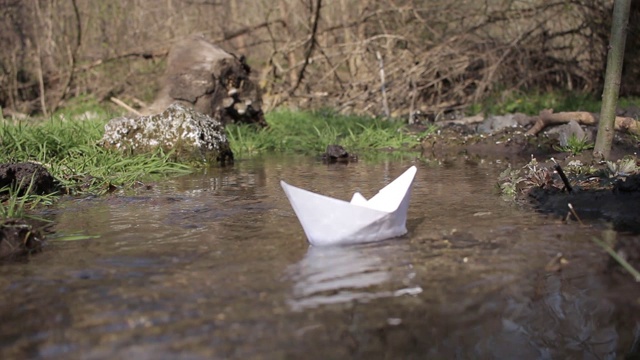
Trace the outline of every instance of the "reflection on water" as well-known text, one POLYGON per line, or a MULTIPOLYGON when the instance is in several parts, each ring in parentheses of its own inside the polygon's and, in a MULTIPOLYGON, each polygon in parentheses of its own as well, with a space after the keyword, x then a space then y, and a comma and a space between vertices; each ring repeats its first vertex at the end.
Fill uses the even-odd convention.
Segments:
POLYGON ((471 355, 489 358, 512 358, 551 359, 559 357, 568 358, 572 357, 584 359, 615 359, 620 340, 613 317, 614 307, 612 303, 601 297, 600 285, 594 284, 596 288, 590 288, 583 281, 591 281, 585 277, 569 279, 558 273, 547 273, 538 279, 536 293, 532 298, 508 299, 500 315, 500 322, 492 334, 478 334, 477 342, 471 355))
POLYGON ((35 358, 238 359, 331 358, 540 359, 597 359, 620 358, 638 351, 639 290, 628 277, 613 278, 605 272, 609 257, 587 239, 600 234, 600 228, 566 225, 503 202, 494 191, 495 179, 504 166, 485 162, 417 162, 412 159, 326 166, 306 157, 258 159, 157 183, 153 188, 99 198, 69 199, 55 209, 57 235, 99 236, 81 241, 51 241, 45 251, 27 262, 0 266, 0 359, 35 358), (379 243, 330 248, 311 248, 279 184, 281 179, 329 196, 346 199, 356 190, 368 198, 412 164, 419 166, 408 216, 408 235, 379 243), (560 253, 566 261, 549 271, 546 265, 560 253))
POLYGON ((310 247, 303 259, 290 267, 287 271, 294 282, 292 293, 288 303, 293 310, 300 310, 321 305, 347 302, 356 300, 361 301, 384 297, 419 294, 422 290, 420 286, 409 286, 415 276, 411 264, 394 264, 392 259, 398 259, 389 252, 396 250, 396 246, 386 242, 382 246, 372 245, 363 245, 344 247, 310 247), (395 285, 398 289, 394 290, 388 288, 395 285))

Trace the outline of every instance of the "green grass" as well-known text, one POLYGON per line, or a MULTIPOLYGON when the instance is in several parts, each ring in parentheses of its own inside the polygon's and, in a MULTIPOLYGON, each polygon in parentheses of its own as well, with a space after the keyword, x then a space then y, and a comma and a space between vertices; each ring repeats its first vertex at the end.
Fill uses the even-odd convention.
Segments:
POLYGON ((106 191, 109 184, 126 186, 148 175, 182 173, 189 171, 189 166, 169 161, 169 154, 158 152, 150 154, 130 156, 114 151, 106 150, 96 144, 101 138, 105 122, 104 120, 64 120, 55 116, 48 120, 32 124, 0 122, 0 135, 2 151, 0 155, 0 163, 32 161, 44 165, 55 178, 59 179, 65 187, 78 190, 76 186, 81 183, 84 192, 100 193, 106 191))
POLYGON ((227 133, 234 155, 238 158, 247 157, 268 152, 314 154, 323 153, 328 145, 333 144, 343 145, 349 152, 373 153, 380 150, 409 150, 419 145, 421 138, 436 129, 430 128, 420 134, 416 134, 406 131, 405 126, 399 122, 365 117, 340 115, 330 111, 302 112, 296 112, 281 110, 267 114, 266 119, 270 127, 263 129, 258 129, 252 126, 244 125, 227 125, 227 133))
MULTIPOLYGON (((69 193, 77 195, 88 194, 100 195, 112 190, 114 186, 127 188, 137 181, 162 176, 186 173, 194 170, 191 166, 172 162, 170 155, 160 151, 143 155, 129 155, 105 149, 97 145, 102 136, 105 123, 116 114, 88 99, 76 99, 71 107, 57 112, 46 120, 30 119, 19 121, 0 119, 0 163, 25 162, 35 162, 44 165, 69 193)), ((418 146, 422 137, 436 129, 430 128, 419 134, 408 132, 402 123, 355 116, 342 116, 330 111, 306 112, 278 111, 267 114, 268 128, 262 129, 247 125, 228 125, 227 134, 236 158, 248 157, 266 153, 294 153, 316 155, 324 152, 329 144, 339 144, 363 157, 370 155, 375 157, 388 152, 380 150, 409 150, 418 146)), ((19 195, 14 189, 0 189, 0 194, 6 194, 0 202, 0 219, 11 217, 24 217, 34 206, 53 203, 56 196, 19 195)))
MULTIPOLYGON (((162 176, 192 172, 191 166, 172 162, 168 154, 160 152, 149 154, 132 156, 105 149, 97 145, 102 136, 104 125, 107 120, 104 113, 97 112, 90 120, 69 112, 51 116, 48 120, 40 120, 30 119, 18 122, 0 119, 0 163, 31 162, 39 163, 46 167, 53 176, 60 181, 61 185, 72 194, 104 194, 115 186, 129 187, 137 181, 162 176)), ((50 195, 41 196, 33 195, 18 196, 16 191, 10 191, 7 200, 0 204, 0 218, 23 217, 26 208, 30 208, 37 204, 50 203, 54 200, 50 195)), ((86 114, 88 110, 83 109, 78 113, 86 114)), ((7 194, 7 188, 0 192, 7 194)))
POLYGON ((31 217, 28 212, 40 205, 51 205, 54 201, 55 195, 50 194, 46 195, 19 195, 16 189, 8 186, 0 189, 0 194, 7 194, 6 201, 0 203, 0 219, 19 218, 31 217))
MULTIPOLYGON (((481 102, 471 105, 467 110, 467 114, 474 115, 480 113, 499 115, 518 112, 530 115, 535 115, 544 109, 554 109, 554 112, 569 111, 584 111, 596 113, 600 113, 601 101, 600 97, 593 94, 589 94, 576 92, 556 91, 498 91, 481 102)), ((620 98, 617 106, 622 108, 640 104, 640 98, 635 98, 620 98)))

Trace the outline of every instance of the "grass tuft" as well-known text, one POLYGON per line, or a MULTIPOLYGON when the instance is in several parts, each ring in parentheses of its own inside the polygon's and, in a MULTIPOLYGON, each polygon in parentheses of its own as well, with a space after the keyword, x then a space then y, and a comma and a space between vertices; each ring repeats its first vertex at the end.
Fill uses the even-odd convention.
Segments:
POLYGON ((0 194, 5 194, 3 201, 0 201, 0 220, 12 218, 30 218, 41 219, 37 217, 33 217, 28 214, 28 211, 33 209, 40 205, 50 205, 54 202, 55 196, 54 194, 37 195, 31 194, 31 191, 33 180, 32 181, 24 193, 24 195, 21 195, 18 189, 22 186, 6 186, 0 189, 0 194))
POLYGON ((567 140, 567 144, 563 146, 557 145, 559 146, 554 146, 554 149, 561 152, 566 152, 570 153, 575 156, 583 152, 594 148, 594 144, 588 141, 586 137, 579 139, 575 134, 571 134, 571 136, 567 140))
POLYGON ((364 152, 384 149, 389 150, 407 150, 418 146, 422 137, 436 129, 431 128, 420 134, 413 134, 405 130, 404 125, 400 122, 357 116, 345 116, 326 110, 311 112, 294 112, 282 110, 267 114, 266 119, 270 127, 263 129, 258 129, 249 125, 227 125, 227 134, 233 151, 236 157, 241 158, 269 152, 314 154, 323 153, 328 145, 333 144, 343 145, 349 151, 360 151, 364 152))
MULTIPOLYGON (((93 118, 89 119, 85 116, 89 112, 93 114, 104 114, 104 112, 84 110, 77 112, 85 115, 79 116, 68 113, 55 115, 46 120, 29 119, 17 122, 4 119, 0 121, 0 163, 33 162, 44 165, 65 189, 74 194, 103 194, 116 186, 128 187, 136 181, 156 176, 187 173, 193 170, 189 165, 176 163, 170 160, 170 155, 159 151, 149 154, 129 155, 114 151, 107 150, 96 144, 102 136, 106 118, 93 118)), ((18 196, 18 192, 5 188, 1 193, 9 193, 8 199, 0 204, 0 218, 24 217, 26 209, 41 204, 51 203, 55 197, 51 195, 30 195, 18 196)))

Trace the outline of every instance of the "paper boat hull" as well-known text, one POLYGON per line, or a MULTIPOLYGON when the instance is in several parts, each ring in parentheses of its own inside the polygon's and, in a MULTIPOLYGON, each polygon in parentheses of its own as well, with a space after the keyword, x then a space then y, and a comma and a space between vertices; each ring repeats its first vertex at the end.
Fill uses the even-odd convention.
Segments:
POLYGON ((416 171, 416 167, 412 167, 384 188, 375 196, 368 201, 358 193, 354 194, 353 199, 349 202, 325 196, 293 186, 281 180, 281 185, 299 220, 310 243, 315 246, 361 243, 382 240, 403 235, 407 232, 406 221, 411 192, 411 188, 416 171))

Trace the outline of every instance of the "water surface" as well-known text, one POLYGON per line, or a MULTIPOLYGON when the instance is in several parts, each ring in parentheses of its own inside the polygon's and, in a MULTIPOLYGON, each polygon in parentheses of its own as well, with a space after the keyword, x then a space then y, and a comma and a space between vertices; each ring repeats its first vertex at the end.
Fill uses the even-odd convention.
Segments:
POLYGON ((588 240, 599 235, 604 226, 581 227, 536 214, 502 200, 496 193, 495 182, 504 164, 459 161, 443 162, 410 159, 327 166, 305 156, 247 160, 230 167, 157 182, 151 188, 99 198, 67 199, 55 210, 56 234, 44 251, 27 262, 1 265, 0 358, 68 358, 205 359, 452 358, 593 359, 622 357, 631 351, 638 321, 637 301, 620 302, 610 294, 630 290, 630 282, 613 282, 607 273, 608 257, 588 240), (356 190, 369 197, 413 164, 418 166, 408 220, 409 235, 383 242, 345 247, 309 248, 301 228, 280 187, 279 180, 346 200, 356 190), (97 237, 73 242, 62 240, 76 234, 97 237))

